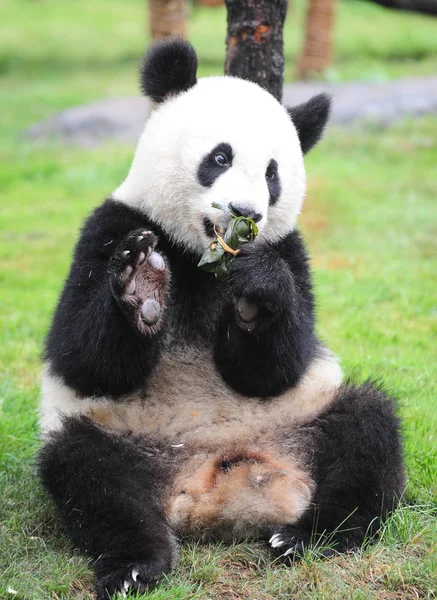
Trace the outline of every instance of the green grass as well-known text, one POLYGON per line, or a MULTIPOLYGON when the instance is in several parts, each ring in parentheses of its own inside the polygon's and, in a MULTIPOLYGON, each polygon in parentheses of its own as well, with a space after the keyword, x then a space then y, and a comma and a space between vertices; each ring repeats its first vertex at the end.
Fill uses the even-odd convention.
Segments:
MULTIPOLYGON (((321 561, 311 552, 301 564, 288 568, 272 562, 269 552, 259 544, 185 546, 176 572, 146 597, 153 600, 192 599, 362 599, 435 598, 436 590, 437 433, 435 343, 437 304, 435 289, 437 224, 435 219, 437 134, 437 118, 406 121, 383 131, 377 128, 329 130, 323 143, 307 159, 310 187, 301 223, 313 256, 318 301, 320 334, 342 358, 346 372, 360 378, 372 375, 382 379, 399 397, 404 430, 409 496, 414 506, 400 509, 383 528, 379 542, 357 554, 321 561)), ((69 548, 51 504, 36 482, 33 459, 38 447, 37 412, 41 346, 67 270, 78 229, 85 215, 121 181, 129 166, 133 148, 112 143, 98 149, 70 148, 58 145, 32 145, 17 138, 23 127, 64 107, 103 97, 135 93, 137 59, 143 49, 143 2, 130 0, 0 1, 3 16, 0 34, 0 106, 2 118, 0 137, 0 600, 90 599, 91 577, 86 561, 69 548)), ((363 2, 343 0, 339 11, 336 60, 330 76, 338 79, 382 77, 433 73, 437 66, 437 21, 417 16, 392 13, 363 2)), ((199 49, 202 74, 221 72, 225 28, 224 11, 194 9, 191 18, 191 38, 199 49)), ((303 17, 302 3, 295 2, 286 30, 289 79, 298 43, 297 28, 303 17)))

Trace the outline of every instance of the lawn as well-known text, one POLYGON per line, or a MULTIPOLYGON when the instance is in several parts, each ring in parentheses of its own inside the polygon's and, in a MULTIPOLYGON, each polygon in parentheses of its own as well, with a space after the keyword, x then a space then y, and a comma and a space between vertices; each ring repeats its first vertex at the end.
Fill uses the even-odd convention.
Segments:
MULTIPOLYGON (((401 122, 389 128, 330 129, 321 145, 308 156, 309 191, 301 224, 313 258, 320 334, 341 357, 345 371, 359 379, 369 376, 380 378, 398 397, 404 432, 410 506, 400 509, 386 524, 377 543, 353 555, 322 561, 310 552, 300 564, 288 568, 272 562, 268 550, 259 544, 185 546, 176 572, 144 599, 267 600, 298 598, 337 600, 436 598, 437 590, 436 510, 437 506, 437 434, 435 341, 437 314, 436 280, 437 262, 436 176, 437 116, 401 122)), ((91 599, 91 577, 87 563, 68 546, 51 504, 36 480, 33 460, 38 446, 37 415, 41 346, 71 258, 72 249, 84 216, 120 183, 129 168, 133 147, 111 144, 95 149, 30 144, 18 136, 24 127, 63 108, 104 97, 136 93, 136 64, 145 44, 143 2, 130 0, 39 0, 0 0, 3 18, 0 27, 0 106, 2 117, 0 141, 0 600, 91 599)), ((358 0, 343 0, 339 12, 335 62, 328 77, 336 79, 375 79, 437 73, 437 20, 390 12, 358 0)), ((192 9, 189 35, 200 52, 201 74, 221 73, 224 51, 225 15, 223 10, 192 9)), ((291 79, 303 14, 302 3, 296 1, 286 27, 287 78, 291 79)))

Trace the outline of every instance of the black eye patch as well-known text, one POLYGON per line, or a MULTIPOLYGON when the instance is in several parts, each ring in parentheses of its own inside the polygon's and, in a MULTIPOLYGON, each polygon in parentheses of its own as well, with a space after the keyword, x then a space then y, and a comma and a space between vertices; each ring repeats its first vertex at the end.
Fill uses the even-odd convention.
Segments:
POLYGON ((269 203, 271 206, 275 205, 279 198, 281 193, 281 185, 278 170, 278 165, 276 159, 271 159, 268 166, 266 170, 265 176, 269 191, 270 196, 269 203))
POLYGON ((216 180, 232 166, 233 156, 232 147, 227 142, 222 142, 213 148, 208 154, 204 156, 199 166, 197 174, 200 184, 205 187, 211 187, 216 180))

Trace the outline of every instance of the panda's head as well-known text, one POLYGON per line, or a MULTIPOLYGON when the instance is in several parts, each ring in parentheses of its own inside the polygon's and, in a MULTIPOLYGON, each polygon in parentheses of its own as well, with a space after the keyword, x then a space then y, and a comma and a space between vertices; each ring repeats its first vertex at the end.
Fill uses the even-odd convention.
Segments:
POLYGON ((293 230, 305 196, 306 182, 303 156, 319 139, 329 116, 330 98, 322 94, 292 109, 286 109, 270 94, 255 83, 228 76, 196 79, 197 57, 191 45, 181 40, 171 40, 154 45, 144 59, 141 72, 141 85, 144 93, 156 105, 139 140, 135 157, 126 180, 115 192, 113 197, 143 211, 154 221, 179 245, 188 251, 201 254, 212 240, 212 225, 219 211, 212 204, 231 205, 234 211, 257 221, 260 233, 257 240, 277 241, 293 230))

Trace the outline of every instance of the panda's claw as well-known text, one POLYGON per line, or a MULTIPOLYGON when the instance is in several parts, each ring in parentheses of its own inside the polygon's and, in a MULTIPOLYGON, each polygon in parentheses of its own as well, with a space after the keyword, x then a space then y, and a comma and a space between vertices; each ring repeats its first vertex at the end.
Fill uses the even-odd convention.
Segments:
POLYGON ((286 542, 279 537, 278 537, 274 540, 276 541, 271 542, 272 549, 273 548, 279 548, 285 545, 286 542))
POLYGON ((273 547, 273 545, 276 541, 280 540, 281 536, 280 534, 275 534, 270 538, 269 542, 273 547))
POLYGON ((134 567, 131 561, 130 564, 120 565, 117 569, 116 565, 108 572, 99 577, 97 583, 97 600, 115 600, 115 598, 126 598, 130 595, 135 598, 139 594, 143 594, 153 586, 166 573, 171 569, 171 565, 156 563, 135 563, 134 567))
POLYGON ((142 264, 144 261, 146 257, 146 256, 144 252, 140 252, 140 253, 138 257, 138 265, 142 264))
POLYGON ((125 258, 130 255, 130 251, 128 250, 124 250, 122 253, 122 254, 125 258))

